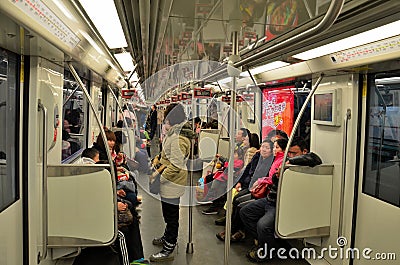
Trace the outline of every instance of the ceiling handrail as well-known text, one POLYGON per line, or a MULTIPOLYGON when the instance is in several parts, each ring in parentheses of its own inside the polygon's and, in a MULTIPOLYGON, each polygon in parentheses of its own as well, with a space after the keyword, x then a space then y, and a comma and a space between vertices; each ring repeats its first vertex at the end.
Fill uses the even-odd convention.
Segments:
MULTIPOLYGON (((325 15, 321 21, 315 26, 292 37, 282 41, 259 52, 237 62, 232 66, 239 67, 245 65, 251 62, 259 59, 264 56, 277 51, 283 47, 286 47, 304 40, 312 36, 319 34, 328 29, 333 25, 340 13, 344 4, 345 0, 332 0, 328 9, 325 15)), ((219 76, 225 70, 220 70, 209 75, 204 78, 209 79, 219 76)))

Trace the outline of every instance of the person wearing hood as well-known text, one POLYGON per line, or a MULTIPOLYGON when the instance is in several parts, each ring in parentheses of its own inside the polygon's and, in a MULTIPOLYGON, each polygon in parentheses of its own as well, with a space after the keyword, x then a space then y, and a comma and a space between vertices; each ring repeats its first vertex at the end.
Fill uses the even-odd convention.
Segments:
POLYGON ((186 122, 186 116, 182 105, 178 104, 171 104, 166 109, 164 113, 164 124, 166 131, 166 135, 163 141, 160 163, 165 166, 160 178, 160 193, 163 217, 166 224, 164 233, 161 237, 153 239, 152 244, 162 246, 162 250, 150 256, 150 261, 154 262, 165 261, 174 259, 173 252, 177 243, 179 224, 179 210, 180 198, 184 193, 188 175, 186 163, 191 150, 191 139, 195 138, 195 134, 189 123, 186 122))

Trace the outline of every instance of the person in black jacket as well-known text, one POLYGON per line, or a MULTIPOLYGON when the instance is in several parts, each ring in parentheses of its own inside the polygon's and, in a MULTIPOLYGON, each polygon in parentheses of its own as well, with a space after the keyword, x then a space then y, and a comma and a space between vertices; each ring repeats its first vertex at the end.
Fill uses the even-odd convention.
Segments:
MULTIPOLYGON (((153 139, 156 133, 157 127, 157 114, 156 105, 152 105, 149 114, 148 114, 145 126, 145 129, 148 134, 149 139, 147 140, 151 142, 153 139)), ((151 157, 150 148, 151 143, 150 142, 147 146, 147 150, 149 157, 151 157)))
MULTIPOLYGON (((257 240, 258 244, 254 246, 251 250, 247 252, 247 258, 252 262, 262 262, 271 258, 267 255, 264 255, 264 246, 267 245, 268 249, 277 248, 278 245, 275 239, 275 224, 276 204, 279 175, 279 171, 273 175, 272 179, 273 183, 270 187, 269 192, 265 198, 259 199, 249 203, 242 208, 239 213, 246 230, 246 233, 257 240), (260 252, 262 256, 260 257, 260 252)), ((321 159, 315 153, 307 153, 306 144, 301 138, 295 138, 290 147, 288 153, 288 163, 293 164, 309 166, 313 167, 322 163, 321 159)))

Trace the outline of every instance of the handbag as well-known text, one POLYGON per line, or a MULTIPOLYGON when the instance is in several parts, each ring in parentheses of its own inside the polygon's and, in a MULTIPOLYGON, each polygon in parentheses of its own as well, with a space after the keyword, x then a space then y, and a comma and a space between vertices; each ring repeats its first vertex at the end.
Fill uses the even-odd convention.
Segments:
POLYGON ((150 177, 149 182, 149 191, 153 194, 158 195, 160 192, 160 178, 162 173, 166 167, 165 165, 160 164, 156 166, 155 165, 155 169, 153 173, 150 177))
POLYGON ((118 228, 125 226, 127 226, 133 223, 133 216, 130 210, 129 210, 127 206, 126 209, 121 211, 118 211, 118 228))
POLYGON ((261 178, 256 181, 253 186, 250 190, 251 193, 254 198, 258 199, 266 197, 271 187, 270 186, 267 182, 267 177, 263 177, 265 178, 261 178))

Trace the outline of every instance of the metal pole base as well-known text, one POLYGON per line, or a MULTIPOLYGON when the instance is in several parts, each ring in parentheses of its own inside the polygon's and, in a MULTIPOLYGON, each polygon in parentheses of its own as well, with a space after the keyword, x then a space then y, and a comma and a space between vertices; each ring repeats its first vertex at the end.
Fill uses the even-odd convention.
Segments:
POLYGON ((187 243, 186 253, 191 254, 194 252, 193 243, 187 243))

